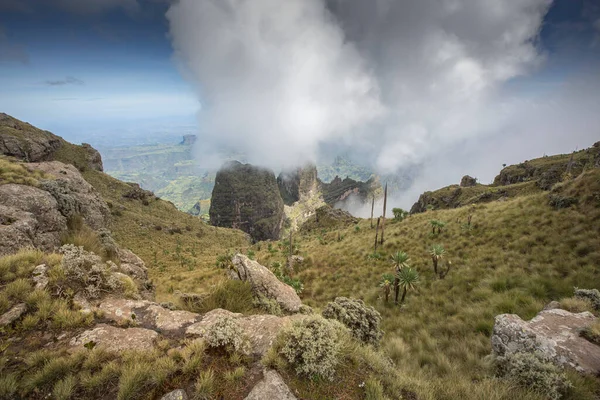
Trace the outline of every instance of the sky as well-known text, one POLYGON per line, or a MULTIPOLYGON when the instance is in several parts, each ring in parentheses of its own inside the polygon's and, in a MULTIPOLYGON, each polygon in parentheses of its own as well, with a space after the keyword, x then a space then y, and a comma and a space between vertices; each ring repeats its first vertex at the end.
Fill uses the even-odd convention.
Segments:
POLYGON ((547 154, 571 152, 600 140, 600 1, 594 0, 442 0, 428 1, 388 0, 65 0, 0 0, 0 110, 77 142, 135 144, 195 132, 200 136, 197 150, 206 166, 217 167, 222 160, 214 155, 229 151, 246 154, 249 161, 276 169, 347 155, 383 174, 417 171, 415 182, 397 201, 406 204, 422 191, 457 182, 464 173, 474 175, 484 183, 490 182, 502 166, 547 154))

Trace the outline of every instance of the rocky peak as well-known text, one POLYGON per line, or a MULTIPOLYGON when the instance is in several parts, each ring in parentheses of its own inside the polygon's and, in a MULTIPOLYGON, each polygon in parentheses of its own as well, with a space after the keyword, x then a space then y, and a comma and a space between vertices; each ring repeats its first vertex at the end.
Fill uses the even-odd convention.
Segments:
POLYGON ((461 187, 471 187, 476 186, 477 182, 477 179, 472 177, 468 175, 466 175, 462 177, 460 184, 461 187))
POLYGON ((210 220, 212 225, 239 229, 247 233, 255 240, 261 240, 278 239, 283 225, 284 215, 284 205, 274 173, 270 170, 234 161, 226 163, 217 173, 211 199, 211 204, 209 212, 210 220))
POLYGON ((291 205, 298 201, 305 200, 314 196, 317 195, 321 184, 317 176, 317 169, 315 164, 307 164, 306 166, 287 171, 282 171, 279 175, 277 179, 278 186, 283 200, 286 205, 291 205))

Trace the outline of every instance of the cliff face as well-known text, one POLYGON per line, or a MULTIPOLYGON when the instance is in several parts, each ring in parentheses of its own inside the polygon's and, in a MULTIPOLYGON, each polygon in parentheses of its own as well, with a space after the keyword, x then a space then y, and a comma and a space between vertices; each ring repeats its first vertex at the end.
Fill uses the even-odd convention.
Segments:
POLYGON ((282 228, 284 217, 284 204, 282 200, 274 173, 269 170, 233 161, 225 164, 217 173, 211 199, 211 204, 209 212, 211 225, 223 227, 237 228, 247 233, 256 241, 278 239, 282 228))

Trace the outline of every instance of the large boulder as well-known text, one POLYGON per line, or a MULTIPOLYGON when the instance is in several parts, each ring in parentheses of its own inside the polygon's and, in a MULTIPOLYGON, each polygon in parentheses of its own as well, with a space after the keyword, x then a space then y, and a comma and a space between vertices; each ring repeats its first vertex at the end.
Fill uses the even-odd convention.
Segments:
POLYGON ((212 194, 209 214, 211 224, 216 226, 240 229, 250 235, 254 240, 259 241, 279 238, 284 219, 284 204, 282 200, 274 173, 269 170, 233 161, 225 164, 217 173, 214 188, 212 194))
POLYGON ((33 163, 27 165, 28 168, 41 171, 53 178, 51 179, 42 181, 40 188, 48 192, 56 199, 61 213, 68 218, 72 217, 79 214, 91 228, 96 229, 106 228, 110 222, 110 210, 98 192, 86 181, 78 170, 74 166, 56 161, 53 162, 33 163))
POLYGON ((462 177, 460 184, 461 187, 471 187, 476 186, 477 182, 477 179, 472 177, 468 175, 466 175, 462 177))
POLYGON ((250 283, 255 294, 275 300, 280 305, 283 310, 294 313, 299 312, 302 302, 292 287, 282 282, 268 269, 257 262, 241 254, 237 254, 232 258, 233 268, 229 270, 230 278, 245 281, 250 283))
POLYGON ((493 353, 498 356, 503 356, 521 352, 534 352, 560 366, 571 367, 584 374, 596 375, 600 374, 600 347, 580 336, 579 332, 592 324, 597 320, 592 313, 586 312, 576 314, 560 309, 542 310, 537 316, 528 322, 522 320, 519 316, 512 314, 504 314, 496 317, 492 338, 491 337, 493 353))
POLYGON ((264 400, 268 399, 287 400, 296 400, 296 398, 285 383, 280 375, 275 370, 268 370, 263 373, 264 376, 262 380, 257 383, 245 399, 246 400, 264 400))
POLYGON ((61 238, 67 231, 66 218, 60 213, 58 203, 50 193, 35 187, 13 184, 0 185, 0 255, 11 254, 24 247, 35 247, 47 251, 51 251, 61 245, 61 238))
POLYGON ((241 314, 221 309, 216 309, 209 312, 203 316, 202 320, 189 326, 186 330, 186 336, 191 337, 206 337, 210 329, 219 321, 225 318, 232 318, 237 323, 249 340, 251 345, 251 352, 256 355, 263 355, 270 349, 278 334, 282 329, 293 321, 305 318, 305 316, 299 314, 291 316, 279 317, 272 315, 254 315, 245 317, 241 314))

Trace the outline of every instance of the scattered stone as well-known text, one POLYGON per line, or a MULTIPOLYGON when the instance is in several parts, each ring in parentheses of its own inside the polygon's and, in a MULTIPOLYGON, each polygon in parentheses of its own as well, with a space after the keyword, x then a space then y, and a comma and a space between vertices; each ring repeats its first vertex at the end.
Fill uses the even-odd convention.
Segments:
POLYGON ((154 343, 158 336, 157 332, 148 329, 138 328, 119 328, 104 324, 99 324, 95 328, 86 331, 71 340, 70 345, 74 350, 84 346, 89 342, 93 342, 98 346, 110 348, 112 351, 135 350, 149 350, 153 348, 154 343))
POLYGON ((80 291, 79 293, 75 294, 72 301, 75 306, 78 307, 80 312, 87 315, 88 314, 92 313, 96 308, 91 305, 90 303, 80 291))
POLYGON ((188 397, 185 391, 181 389, 178 389, 164 395, 161 399, 162 400, 188 400, 188 397))
POLYGON ((35 267, 32 274, 33 276, 33 280, 36 284, 35 289, 38 290, 44 290, 47 286, 49 282, 49 277, 48 279, 47 273, 48 267, 44 264, 35 267))
POLYGON ((238 254, 233 257, 232 261, 234 269, 229 270, 230 279, 238 279, 249 282, 252 286, 253 290, 257 295, 261 295, 274 300, 285 310, 293 313, 298 312, 302 302, 292 287, 282 282, 269 270, 265 267, 243 255, 238 254))
POLYGON ((0 328, 11 324, 18 319, 26 312, 27 308, 26 304, 20 303, 11 308, 11 309, 0 317, 0 328))
POLYGON ((109 320, 119 323, 131 322, 138 319, 136 312, 136 309, 144 309, 152 304, 151 302, 143 300, 131 300, 127 299, 110 297, 102 301, 99 306, 99 310, 103 312, 103 316, 109 320))
POLYGON ((296 397, 292 393, 279 374, 275 370, 264 371, 264 376, 262 380, 258 382, 245 399, 246 400, 265 400, 269 399, 286 400, 296 400, 296 397))
POLYGON ((142 315, 142 321, 147 322, 154 326, 157 329, 161 331, 178 331, 186 326, 196 322, 199 318, 199 315, 188 311, 172 311, 155 304, 153 304, 146 308, 145 312, 142 315))
POLYGON ((600 346, 595 345, 580 336, 579 332, 592 324, 597 320, 592 313, 586 312, 576 314, 560 309, 550 309, 542 311, 534 318, 528 322, 523 321, 519 316, 512 314, 504 314, 496 317, 491 341, 494 354, 498 356, 521 352, 536 352, 546 359, 561 367, 571 367, 584 374, 596 375, 600 373, 600 346))
POLYGON ((559 302, 557 301, 552 301, 546 305, 543 309, 544 310, 560 309, 561 306, 559 302))

